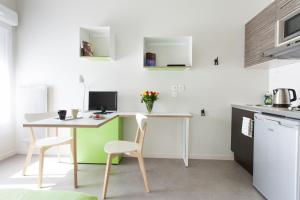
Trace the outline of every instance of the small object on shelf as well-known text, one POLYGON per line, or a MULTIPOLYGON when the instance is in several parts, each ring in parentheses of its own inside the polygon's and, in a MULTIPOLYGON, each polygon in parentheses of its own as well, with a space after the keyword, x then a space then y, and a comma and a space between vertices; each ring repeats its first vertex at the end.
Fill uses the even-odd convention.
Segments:
POLYGON ((186 65, 184 64, 167 64, 167 67, 186 67, 186 65))
POLYGON ((97 26, 95 27, 80 27, 79 40, 80 48, 79 50, 80 56, 90 60, 99 61, 110 61, 115 59, 115 37, 110 27, 106 26, 97 26))
POLYGON ((144 66, 144 69, 151 70, 169 70, 180 71, 184 70, 191 69, 191 66, 169 66, 171 67, 165 66, 144 66))
POLYGON ((145 66, 156 66, 156 55, 157 54, 148 52, 146 53, 145 66))
POLYGON ((158 98, 159 92, 151 91, 145 91, 139 96, 143 97, 141 99, 141 103, 145 103, 147 110, 149 114, 151 113, 153 108, 154 102, 158 100, 158 98))
POLYGON ((81 53, 82 51, 82 56, 93 56, 92 45, 92 44, 86 41, 82 41, 82 46, 81 53))

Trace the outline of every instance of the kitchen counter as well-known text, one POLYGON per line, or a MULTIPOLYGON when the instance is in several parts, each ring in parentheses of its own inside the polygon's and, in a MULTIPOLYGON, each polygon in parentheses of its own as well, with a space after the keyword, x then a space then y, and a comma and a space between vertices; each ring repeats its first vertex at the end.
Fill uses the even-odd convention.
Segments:
POLYGON ((300 120, 300 111, 291 111, 286 108, 278 108, 266 106, 254 105, 246 105, 232 104, 232 107, 235 108, 251 111, 263 113, 266 113, 281 116, 289 118, 298 119, 300 120))

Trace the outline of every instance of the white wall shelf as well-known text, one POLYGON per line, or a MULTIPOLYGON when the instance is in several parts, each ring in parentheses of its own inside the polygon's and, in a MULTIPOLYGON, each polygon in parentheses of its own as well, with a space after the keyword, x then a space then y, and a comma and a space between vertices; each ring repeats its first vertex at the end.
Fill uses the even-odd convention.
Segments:
POLYGON ((144 69, 154 69, 165 70, 174 69, 178 70, 183 69, 190 69, 192 65, 192 36, 181 36, 177 37, 144 37, 144 49, 143 53, 144 57, 144 69), (155 66, 147 66, 146 61, 146 53, 154 53, 156 56, 156 62, 155 66), (167 66, 169 65, 185 65, 183 66, 167 66))
POLYGON ((80 57, 86 58, 99 61, 105 61, 114 60, 116 59, 115 52, 115 39, 110 27, 81 27, 80 30, 80 44, 79 53, 80 57), (93 56, 83 56, 81 52, 82 44, 83 41, 89 42, 91 45, 93 53, 93 56))

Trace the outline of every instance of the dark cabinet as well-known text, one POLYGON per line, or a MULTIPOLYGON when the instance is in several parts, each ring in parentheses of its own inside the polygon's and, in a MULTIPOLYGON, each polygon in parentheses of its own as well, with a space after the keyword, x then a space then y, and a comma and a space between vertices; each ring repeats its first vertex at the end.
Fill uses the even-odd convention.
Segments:
POLYGON ((286 16, 290 13, 291 13, 300 7, 300 0, 278 0, 276 1, 277 7, 277 17, 279 20, 286 16))
POLYGON ((251 138, 246 136, 241 133, 242 127, 243 117, 247 117, 254 120, 254 112, 251 111, 234 108, 232 108, 232 114, 231 135, 231 149, 234 153, 234 160, 238 163, 244 168, 251 174, 253 174, 253 147, 254 143, 253 141, 253 137, 251 138))

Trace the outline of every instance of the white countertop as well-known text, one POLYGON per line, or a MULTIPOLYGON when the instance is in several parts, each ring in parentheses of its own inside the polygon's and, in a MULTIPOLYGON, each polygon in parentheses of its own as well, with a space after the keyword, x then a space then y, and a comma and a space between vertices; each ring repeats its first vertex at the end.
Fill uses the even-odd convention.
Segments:
POLYGON ((235 108, 252 111, 256 112, 265 113, 282 116, 289 118, 298 119, 300 119, 300 111, 291 111, 286 108, 278 108, 266 106, 248 105, 232 104, 232 107, 235 108))

